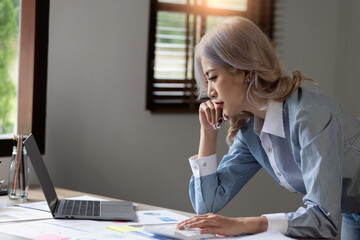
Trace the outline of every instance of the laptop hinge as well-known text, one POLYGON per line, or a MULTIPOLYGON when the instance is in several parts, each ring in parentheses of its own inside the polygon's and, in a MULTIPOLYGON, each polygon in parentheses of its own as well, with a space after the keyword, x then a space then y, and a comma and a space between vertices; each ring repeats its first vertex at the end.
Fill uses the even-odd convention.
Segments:
POLYGON ((59 207, 60 204, 58 199, 56 199, 55 206, 55 208, 53 212, 53 216, 58 215, 58 211, 59 207))

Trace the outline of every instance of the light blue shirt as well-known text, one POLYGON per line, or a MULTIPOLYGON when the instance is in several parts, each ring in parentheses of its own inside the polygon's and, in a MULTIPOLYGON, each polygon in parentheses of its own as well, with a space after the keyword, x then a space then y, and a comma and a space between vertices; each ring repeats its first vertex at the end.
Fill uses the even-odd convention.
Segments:
POLYGON ((329 238, 337 235, 341 217, 341 213, 360 213, 360 123, 338 100, 322 94, 300 88, 283 103, 278 104, 271 102, 263 123, 260 119, 250 119, 239 131, 233 144, 216 169, 216 155, 201 158, 191 157, 190 162, 193 171, 193 175, 190 181, 190 197, 194 208, 197 214, 202 214, 210 212, 217 212, 225 206, 257 172, 262 167, 280 184, 291 191, 296 191, 304 194, 303 201, 307 208, 301 207, 295 212, 270 214, 266 215, 269 223, 269 229, 274 229, 291 236, 298 237, 329 238))

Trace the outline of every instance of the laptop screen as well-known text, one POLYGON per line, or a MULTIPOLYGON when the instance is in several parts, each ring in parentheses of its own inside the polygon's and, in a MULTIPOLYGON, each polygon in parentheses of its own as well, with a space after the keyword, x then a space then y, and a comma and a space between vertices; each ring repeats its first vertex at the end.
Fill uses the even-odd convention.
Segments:
POLYGON ((25 146, 26 150, 39 181, 46 199, 50 209, 52 213, 54 213, 58 199, 56 192, 43 160, 34 137, 31 133, 23 142, 25 146))

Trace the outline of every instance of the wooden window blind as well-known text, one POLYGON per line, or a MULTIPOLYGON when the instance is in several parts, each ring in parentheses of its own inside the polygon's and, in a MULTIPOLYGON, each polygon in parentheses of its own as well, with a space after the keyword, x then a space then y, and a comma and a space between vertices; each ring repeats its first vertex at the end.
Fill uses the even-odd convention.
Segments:
POLYGON ((196 88, 196 83, 194 77, 194 48, 204 34, 215 25, 221 22, 228 16, 242 16, 251 20, 256 24, 272 39, 273 12, 274 0, 150 0, 149 40, 147 86, 146 108, 152 112, 157 113, 186 113, 197 112, 199 103, 196 88))

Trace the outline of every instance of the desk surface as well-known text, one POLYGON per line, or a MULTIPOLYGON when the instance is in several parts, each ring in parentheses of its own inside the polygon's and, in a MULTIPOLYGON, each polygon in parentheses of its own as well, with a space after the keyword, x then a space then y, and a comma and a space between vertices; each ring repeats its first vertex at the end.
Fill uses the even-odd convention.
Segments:
MULTIPOLYGON (((13 200, 9 199, 7 195, 3 196, 0 196, 0 208, 3 207, 11 206, 15 204, 31 202, 43 201, 46 199, 45 198, 42 191, 39 187, 31 187, 29 191, 29 195, 27 200, 25 201, 17 200, 13 200)), ((56 188, 56 192, 58 196, 59 199, 75 197, 85 195, 87 195, 107 200, 118 200, 120 199, 111 198, 98 195, 71 190, 60 188, 56 188)), ((137 203, 137 210, 160 210, 165 208, 139 203, 137 203)), ((170 210, 189 217, 190 217, 194 215, 193 213, 190 213, 182 211, 174 210, 170 210)))
MULTIPOLYGON (((13 200, 9 199, 7 195, 1 196, 0 197, 0 208, 14 205, 14 204, 30 202, 44 201, 46 199, 45 198, 42 191, 39 187, 31 187, 29 191, 29 195, 28 200, 24 201, 18 200, 13 200)), ((84 195, 88 195, 94 197, 96 197, 108 200, 120 200, 118 199, 110 198, 108 197, 76 191, 60 188, 56 188, 56 192, 58 196, 60 199, 80 196, 84 195)), ((138 203, 137 204, 137 210, 160 210, 165 208, 138 203)), ((171 209, 168 210, 190 217, 194 215, 194 213, 190 213, 171 209)), ((301 240, 317 240, 315 239, 309 239, 301 238, 301 240)), ((17 239, 19 238, 5 238, 7 239, 17 239)), ((0 237, 2 237, 1 235, 0 233, 0 237)))

